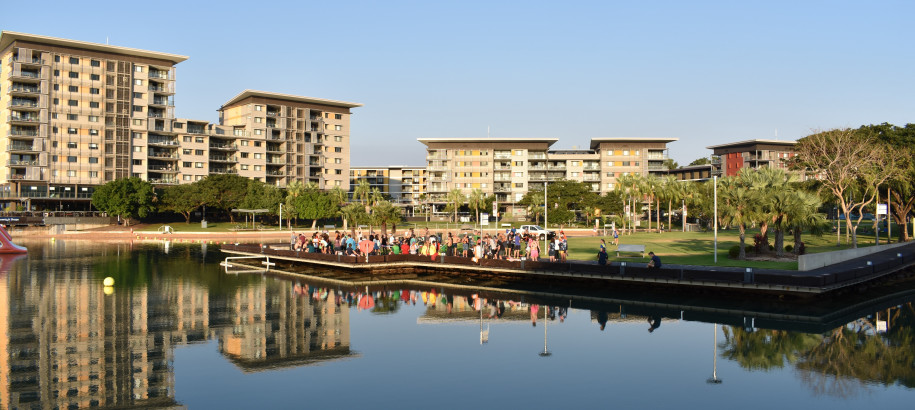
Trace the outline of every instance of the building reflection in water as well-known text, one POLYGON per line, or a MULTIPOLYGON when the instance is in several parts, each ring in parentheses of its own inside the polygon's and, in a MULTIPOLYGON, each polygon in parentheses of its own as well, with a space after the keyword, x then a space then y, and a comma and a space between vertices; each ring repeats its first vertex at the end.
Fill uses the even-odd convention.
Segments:
MULTIPOLYGON (((103 264, 94 268, 75 257, 40 265, 41 275, 29 275, 37 261, 20 260, 13 271, 3 273, 0 279, 0 404, 3 408, 176 407, 173 368, 173 348, 180 345, 217 339, 220 351, 244 371, 299 365, 349 356, 349 310, 336 293, 322 299, 294 292, 287 281, 258 281, 217 293, 191 276, 150 275, 150 280, 129 288, 118 288, 110 295, 105 295, 97 270, 104 270, 103 264)), ((0 266, 8 268, 12 262, 9 257, 0 255, 0 266)))

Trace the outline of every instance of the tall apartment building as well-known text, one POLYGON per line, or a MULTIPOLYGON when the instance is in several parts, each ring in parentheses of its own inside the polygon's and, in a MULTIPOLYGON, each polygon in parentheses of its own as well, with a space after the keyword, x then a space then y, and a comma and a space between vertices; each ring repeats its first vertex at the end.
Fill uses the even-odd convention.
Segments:
POLYGON ((602 194, 613 190, 618 177, 630 174, 644 175, 666 171, 663 164, 667 157, 667 144, 678 138, 596 138, 591 140, 589 150, 550 150, 551 146, 559 140, 551 138, 422 138, 418 140, 427 146, 427 190, 431 204, 442 206, 446 203, 445 196, 453 189, 460 189, 465 195, 476 189, 481 189, 486 195, 495 195, 500 211, 515 217, 522 217, 527 210, 514 205, 531 189, 539 190, 546 183, 563 179, 588 183, 594 192, 602 194))
POLYGON ((190 183, 211 174, 234 173, 282 187, 293 181, 312 182, 323 188, 337 186, 348 189, 350 109, 362 104, 249 90, 245 90, 219 108, 220 124, 175 118, 175 66, 188 58, 178 55, 20 33, 0 32, 0 140, 7 149, 0 151, 0 206, 23 205, 30 209, 87 208, 95 187, 118 178, 136 176, 155 184, 190 183))
POLYGON ((350 167, 350 194, 354 192, 355 187, 363 180, 367 182, 372 190, 376 189, 383 194, 390 196, 393 203, 403 205, 409 208, 418 205, 422 202, 422 197, 426 192, 427 175, 425 166, 386 166, 382 167, 350 167))
POLYGON ((711 146, 706 148, 713 150, 712 161, 714 175, 734 176, 741 168, 748 167, 755 169, 763 167, 769 167, 787 169, 787 161, 796 155, 794 151, 795 141, 755 139, 711 146))

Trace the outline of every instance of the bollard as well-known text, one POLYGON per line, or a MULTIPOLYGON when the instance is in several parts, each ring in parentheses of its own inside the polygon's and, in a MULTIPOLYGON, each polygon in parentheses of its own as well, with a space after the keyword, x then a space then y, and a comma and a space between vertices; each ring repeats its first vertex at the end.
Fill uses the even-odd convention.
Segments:
POLYGON ((746 270, 744 274, 744 283, 753 283, 754 279, 753 276, 753 272, 752 268, 746 268, 746 270))
POLYGON ((626 262, 621 262, 620 265, 620 275, 623 276, 625 275, 625 270, 626 262))

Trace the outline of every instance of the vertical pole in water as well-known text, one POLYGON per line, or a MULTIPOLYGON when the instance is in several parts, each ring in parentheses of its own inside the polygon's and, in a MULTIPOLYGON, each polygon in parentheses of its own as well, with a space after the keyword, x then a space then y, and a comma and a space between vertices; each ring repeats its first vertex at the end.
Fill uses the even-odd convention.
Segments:
POLYGON ((713 176, 714 186, 713 190, 714 194, 714 256, 714 263, 718 264, 717 263, 718 233, 718 226, 717 221, 718 217, 717 206, 717 176, 713 176))

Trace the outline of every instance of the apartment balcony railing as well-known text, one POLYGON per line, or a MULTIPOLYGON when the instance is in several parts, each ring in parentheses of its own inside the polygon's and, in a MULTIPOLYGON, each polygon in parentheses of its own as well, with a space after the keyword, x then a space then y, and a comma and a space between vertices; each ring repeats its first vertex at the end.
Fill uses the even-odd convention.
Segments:
POLYGON ((647 159, 652 160, 664 160, 668 159, 668 156, 664 154, 652 153, 648 153, 646 156, 647 159))
POLYGON ((152 103, 155 105, 172 106, 174 106, 174 102, 172 99, 154 98, 152 103))
POLYGON ((37 101, 23 100, 18 100, 14 99, 13 101, 12 99, 9 105, 13 107, 35 108, 39 106, 37 101))
POLYGON ((547 168, 546 166, 540 165, 529 165, 528 168, 530 170, 546 170, 547 168))
POLYGON ((147 144, 154 145, 173 146, 177 146, 181 144, 177 141, 173 140, 156 140, 150 139, 147 144))
POLYGON ((31 64, 44 64, 43 60, 39 58, 27 58, 15 56, 8 59, 9 62, 17 62, 31 64))
POLYGON ((38 151, 34 145, 30 144, 9 144, 7 148, 7 151, 38 151))
POLYGON ((150 70, 148 74, 149 79, 150 78, 157 79, 162 79, 166 80, 170 79, 169 73, 166 71, 156 71, 150 70))
POLYGON ((538 159, 542 160, 546 159, 546 155, 542 154, 533 154, 528 156, 528 159, 532 160, 536 160, 538 159))
POLYGON ((512 157, 510 153, 508 154, 503 154, 499 153, 501 154, 494 154, 494 158, 497 159, 511 159, 512 157))
POLYGON ((280 115, 280 112, 276 111, 268 111, 267 110, 266 115, 271 117, 275 117, 280 115))
POLYGON ((214 169, 210 169, 209 173, 214 174, 237 174, 237 170, 233 169, 225 168, 212 168, 214 169))
POLYGON ((154 171, 167 172, 176 172, 178 171, 176 167, 172 166, 152 165, 148 166, 148 170, 154 171))
POLYGON ((41 88, 37 87, 27 87, 19 85, 13 85, 8 88, 9 93, 10 92, 31 93, 39 93, 41 88))
POLYGON ((149 111, 151 112, 148 112, 148 117, 151 118, 165 118, 165 115, 163 114, 165 113, 149 111))
POLYGON ((227 150, 236 150, 238 149, 236 144, 226 144, 210 143, 208 147, 212 149, 227 150))
POLYGON ((511 166, 499 165, 498 165, 493 169, 498 170, 511 170, 512 168, 511 166))
POLYGON ((36 72, 24 71, 12 71, 8 74, 10 78, 19 77, 35 79, 39 79, 41 78, 40 73, 36 72))
POLYGON ((547 168, 547 169, 552 170, 565 170, 567 166, 563 165, 549 165, 547 168))
POLYGON ((14 160, 12 159, 7 161, 7 165, 10 166, 39 166, 40 164, 38 160, 14 160))
POLYGON ((167 93, 174 93, 174 89, 171 85, 167 86, 158 85, 152 84, 148 87, 148 90, 152 92, 167 93))
POLYGON ((177 184, 178 182, 179 181, 175 178, 149 178, 148 181, 152 184, 177 184))
POLYGON ((669 169, 665 166, 663 165, 651 165, 651 164, 647 166, 649 172, 650 171, 666 171, 669 169))
POLYGON ((205 134, 206 132, 206 128, 204 127, 195 127, 189 126, 187 127, 187 131, 188 133, 197 134, 205 134))
POLYGON ((27 136, 34 137, 39 135, 39 134, 38 130, 29 130, 13 129, 9 131, 9 135, 12 136, 27 136))
POLYGON ((149 152, 147 156, 151 158, 164 159, 173 159, 177 160, 179 158, 176 154, 164 152, 149 152))
POLYGON ((583 166, 583 169, 586 170, 599 171, 600 169, 600 165, 593 164, 587 164, 583 166))
POLYGON ((272 160, 265 161, 267 165, 285 165, 286 163, 286 161, 281 159, 272 159, 272 160))
POLYGON ((237 158, 233 156, 211 156, 210 155, 209 160, 215 162, 237 162, 237 158))
POLYGON ((40 118, 37 116, 8 116, 8 121, 29 122, 39 122, 40 118))
POLYGON ((509 192, 511 191, 511 187, 509 186, 494 186, 493 190, 495 191, 493 192, 509 192))
POLYGON ((509 182, 511 181, 511 177, 509 176, 494 176, 494 181, 497 182, 509 182))
POLYGON ((600 177, 598 176, 587 176, 587 175, 583 177, 583 181, 588 182, 596 182, 600 181, 600 177))
POLYGON ((285 176, 285 171, 279 170, 275 170, 277 171, 268 171, 267 170, 266 175, 271 176, 285 176))

